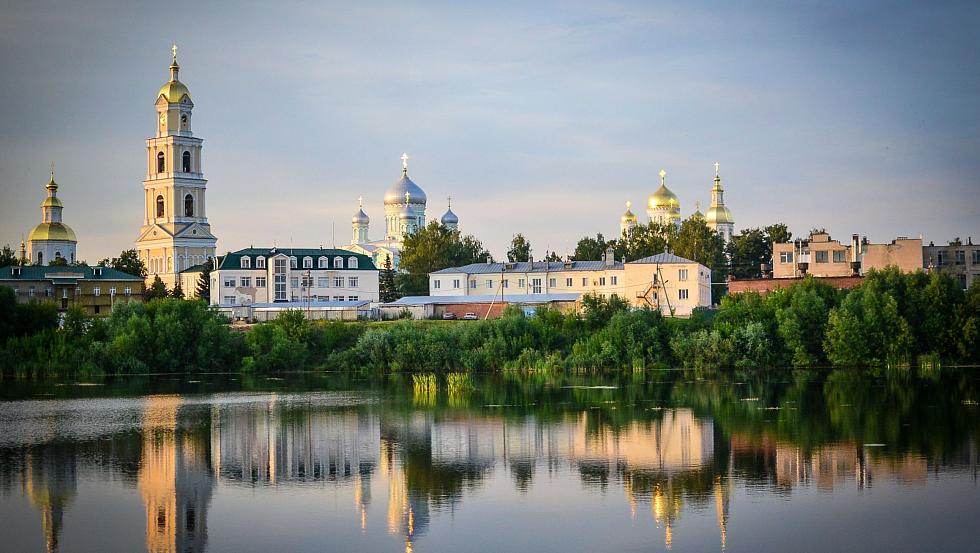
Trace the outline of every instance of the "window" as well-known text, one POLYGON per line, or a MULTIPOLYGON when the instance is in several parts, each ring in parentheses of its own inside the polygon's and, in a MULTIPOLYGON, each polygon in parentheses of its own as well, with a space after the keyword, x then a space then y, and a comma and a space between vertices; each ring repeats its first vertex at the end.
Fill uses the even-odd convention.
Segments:
POLYGON ((780 252, 779 257, 779 262, 784 264, 787 263, 793 263, 793 252, 789 251, 783 251, 785 252, 780 252))
POLYGON ((124 288, 124 293, 126 296, 130 296, 132 292, 131 288, 127 287, 128 288, 124 288))
POLYGON ((303 268, 312 268, 313 266, 313 262, 312 257, 307 256, 303 258, 303 268))
POLYGON ((358 277, 348 277, 348 287, 351 288, 357 288, 358 286, 358 277))
POLYGON ((679 295, 679 299, 688 299, 689 296, 688 289, 679 289, 678 291, 679 295))
POLYGON ((433 289, 440 289, 440 281, 437 279, 432 282, 433 289))
POLYGON ((289 259, 290 267, 292 269, 294 269, 298 267, 298 262, 296 257, 292 255, 289 259))
POLYGON ((938 251, 937 254, 937 263, 939 266, 943 266, 947 265, 947 252, 943 251, 938 251))
POLYGON ((243 287, 251 287, 251 277, 241 277, 240 280, 240 286, 243 287))
POLYGON ((502 288, 508 288, 509 282, 509 280, 508 279, 504 279, 502 282, 502 288))
POLYGON ((349 257, 348 260, 348 268, 353 269, 357 269, 358 267, 358 261, 356 257, 349 257))
POLYGON ((276 258, 274 261, 274 301, 285 301, 286 297, 286 260, 283 258, 276 258))
POLYGON ((965 265, 965 250, 955 250, 955 265, 965 265))
POLYGON ((333 263, 333 267, 336 268, 343 268, 343 258, 339 256, 338 256, 334 258, 333 263))
POLYGON ((521 289, 525 288, 525 279, 518 279, 518 288, 522 288, 521 289))
POLYGON ((224 281, 224 286, 227 287, 235 287, 236 285, 236 280, 233 278, 226 278, 224 281))
POLYGON ((552 288, 557 286, 557 282, 555 278, 551 278, 550 277, 548 286, 552 288))
POLYGON ((318 277, 317 281, 318 287, 322 288, 326 288, 329 287, 329 277, 318 277))
POLYGON ((240 260, 240 267, 245 269, 250 268, 251 264, 251 259, 247 256, 243 256, 240 260))
POLYGON ((304 275, 301 279, 301 286, 305 288, 309 288, 313 286, 313 280, 312 276, 308 276, 304 275))
POLYGON ((267 284, 267 278, 264 276, 258 276, 260 277, 256 277, 256 287, 259 288, 265 288, 267 284))
POLYGON ((486 286, 488 289, 492 289, 493 287, 493 281, 492 279, 488 279, 487 281, 486 279, 486 286))
MULTIPOLYGON (((113 287, 109 289, 110 296, 112 296, 116 295, 116 289, 113 287)), ((50 288, 49 291, 50 293, 50 288)))
MULTIPOLYGON (((99 297, 101 294, 101 290, 99 287, 95 287, 93 290, 93 292, 94 296, 99 297)), ((33 288, 31 290, 33 293, 33 288)))
POLYGON ((184 151, 182 155, 182 171, 186 173, 191 172, 191 155, 189 151, 184 151))
POLYGON ((353 295, 352 296, 348 296, 348 301, 357 301, 359 300, 359 296, 353 295))
POLYGON ((679 269, 678 274, 678 279, 681 281, 686 281, 688 278, 688 269, 679 269))
POLYGON ((224 303, 227 305, 235 305, 236 303, 236 297, 234 296, 225 296, 224 299, 224 303))
POLYGON ((318 268, 323 269, 329 268, 329 261, 327 257, 326 256, 322 256, 318 258, 318 268))
POLYGON ((35 296, 35 288, 32 286, 30 286, 28 292, 28 296, 32 298, 35 296))
POLYGON ((344 280, 343 277, 334 277, 333 282, 334 280, 334 287, 341 288, 343 287, 344 280))
POLYGON ((266 268, 266 260, 265 258, 260 256, 256 260, 256 268, 260 268, 262 269, 266 268))
POLYGON ((299 278, 297 277, 291 277, 290 280, 290 287, 294 288, 298 288, 299 286, 299 278))
POLYGON ((583 287, 588 286, 588 277, 583 277, 582 280, 582 285, 583 287))
POLYGON ((333 301, 342 301, 344 300, 344 296, 333 296, 333 301))
POLYGON ((52 297, 52 289, 50 288, 45 288, 45 296, 48 297, 52 297))
POLYGON ((606 284, 606 278, 604 277, 600 277, 599 280, 599 285, 601 286, 605 286, 606 284))
POLYGON ((569 278, 566 278, 566 284, 565 282, 566 287, 572 287, 573 285, 573 280, 570 276, 569 278))
MULTIPOLYGON (((617 285, 618 281, 618 277, 616 276, 611 276, 610 279, 610 283, 613 285, 617 285)), ((686 274, 686 269, 685 272, 686 274)))
POLYGON ((976 264, 980 264, 980 250, 973 250, 971 253, 971 263, 975 265, 976 264))
POLYGON ((543 279, 537 278, 533 278, 532 281, 532 293, 537 294, 542 293, 542 288, 541 284, 543 279))
POLYGON ((967 275, 965 274, 958 274, 957 277, 960 285, 962 289, 966 290, 967 288, 967 275))
POLYGON ((454 285, 454 289, 459 289, 460 287, 460 279, 454 279, 453 283, 454 285))
POLYGON ((194 200, 192 194, 186 194, 184 200, 184 217, 194 217, 194 200))
POLYGON ((163 152, 158 152, 157 157, 157 173, 165 173, 165 156, 163 152))
POLYGON ((477 283, 476 279, 471 279, 470 282, 470 288, 472 289, 476 289, 477 287, 477 283))
POLYGON ((165 213, 165 204, 164 199, 162 195, 158 195, 156 199, 156 218, 163 218, 165 213))
POLYGON ((828 263, 828 252, 825 250, 819 250, 815 252, 815 263, 828 263))
POLYGON ((846 263, 846 250, 833 250, 833 263, 846 263))

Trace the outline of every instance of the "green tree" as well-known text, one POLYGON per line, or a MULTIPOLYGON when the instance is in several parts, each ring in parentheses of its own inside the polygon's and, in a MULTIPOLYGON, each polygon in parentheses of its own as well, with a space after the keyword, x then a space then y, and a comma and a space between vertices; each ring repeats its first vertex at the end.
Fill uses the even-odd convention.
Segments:
POLYGON ((529 261, 532 253, 532 249, 528 240, 520 233, 513 236, 510 246, 507 252, 508 261, 513 262, 525 262, 529 261))
POLYGON ((491 257, 480 241, 471 235, 462 236, 457 229, 450 229, 433 220, 425 227, 419 229, 405 237, 400 260, 400 271, 396 276, 396 288, 401 295, 428 295, 428 274, 441 269, 485 261, 491 257))
POLYGON ((148 301, 155 299, 160 299, 168 297, 169 293, 165 284, 158 275, 156 275, 150 287, 146 288, 144 295, 145 300, 148 301))
POLYGON ((184 294, 180 280, 178 279, 173 289, 170 294, 170 297, 177 299, 184 299, 184 294))
POLYGON ((860 286, 849 291, 839 306, 831 310, 828 320, 824 348, 830 362, 838 366, 869 366, 903 364, 908 362, 911 348, 912 336, 907 322, 899 315, 897 302, 892 296, 869 286, 860 286))
POLYGON ((677 228, 671 224, 663 224, 656 222, 651 222, 645 225, 637 225, 625 239, 618 240, 615 244, 615 255, 617 259, 621 259, 627 262, 661 253, 669 250, 669 244, 672 244, 677 234, 677 228))
POLYGON ((195 294, 197 298, 210 303, 210 275, 214 267, 214 259, 210 258, 206 262, 202 264, 201 272, 198 278, 195 294))
POLYGON ((50 266, 69 266, 69 263, 67 259, 63 257, 56 257, 50 260, 48 264, 50 266))
POLYGON ((724 253, 724 239, 718 234, 707 226, 703 219, 687 219, 683 221, 670 248, 677 255, 695 261, 711 269, 714 275, 720 275, 725 272, 726 261, 724 253))
POLYGON ((761 277, 761 264, 773 265, 773 244, 789 242, 793 237, 787 226, 781 223, 759 228, 743 229, 738 235, 734 235, 725 249, 729 259, 730 273, 740 279, 761 277))
POLYGON ((4 267, 16 265, 20 265, 20 260, 14 251, 7 243, 0 251, 0 267, 4 267))
POLYGON ((614 243, 613 241, 607 241, 601 233, 597 233, 595 237, 591 237, 587 236, 580 239, 577 244, 573 256, 573 260, 584 261, 597 261, 601 260, 608 246, 614 243))
POLYGON ((395 273, 393 269, 390 256, 386 256, 384 265, 379 275, 379 289, 380 301, 386 303, 396 301, 398 297, 395 281, 395 273))
POLYGON ((110 259, 106 258, 100 261, 97 265, 111 268, 131 275, 138 276, 145 279, 148 273, 146 266, 139 257, 135 249, 123 250, 118 257, 110 259))
POLYGON ((551 262, 559 262, 563 261, 562 257, 558 253, 554 251, 550 251, 545 255, 544 261, 551 262))
POLYGON ((958 323, 956 327, 960 329, 959 335, 956 341, 958 357, 964 361, 974 364, 980 364, 980 279, 974 279, 973 283, 964 296, 964 300, 958 310, 958 323))

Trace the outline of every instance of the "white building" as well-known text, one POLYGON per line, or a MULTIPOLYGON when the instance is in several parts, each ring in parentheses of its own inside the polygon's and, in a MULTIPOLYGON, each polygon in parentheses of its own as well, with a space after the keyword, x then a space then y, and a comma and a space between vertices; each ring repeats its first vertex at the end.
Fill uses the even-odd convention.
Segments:
POLYGON ((294 303, 298 304, 336 302, 361 303, 365 301, 375 302, 379 301, 379 272, 369 257, 340 249, 249 248, 229 253, 221 258, 217 269, 211 272, 210 303, 222 307, 294 303))
POLYGON ((697 308, 711 306, 711 273, 708 268, 696 262, 668 253, 664 253, 627 263, 616 261, 608 250, 603 261, 590 261, 491 263, 479 263, 437 271, 429 274, 431 296, 487 296, 500 298, 502 302, 508 298, 544 294, 596 294, 604 298, 617 297, 625 299, 635 307, 645 306, 662 311, 665 315, 688 316, 697 308))

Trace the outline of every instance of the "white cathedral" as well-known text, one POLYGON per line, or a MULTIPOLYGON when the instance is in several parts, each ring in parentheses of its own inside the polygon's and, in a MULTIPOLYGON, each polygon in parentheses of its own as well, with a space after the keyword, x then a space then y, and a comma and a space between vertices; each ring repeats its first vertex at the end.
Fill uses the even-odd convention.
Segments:
MULTIPOLYGON (((349 245, 341 246, 342 249, 370 256, 376 267, 380 269, 385 267, 387 260, 391 261, 392 268, 398 268, 405 237, 426 225, 425 213, 427 202, 426 194, 408 175, 408 155, 403 153, 401 157, 402 161, 402 176, 384 193, 385 233, 384 238, 379 240, 371 240, 369 236, 370 217, 363 211, 363 199, 359 199, 359 209, 352 219, 352 240, 349 245)), ((440 218, 440 223, 452 230, 458 229, 459 219, 452 210, 450 197, 447 212, 440 218)))
MULTIPOLYGON (((724 204, 724 191, 722 187, 719 169, 720 165, 715 162, 715 171, 714 184, 711 190, 711 205, 706 215, 701 213, 699 203, 696 210, 690 217, 703 219, 708 227, 718 233, 726 242, 730 241, 734 233, 734 220, 730 211, 724 204)), ((660 187, 648 198, 646 211, 650 222, 680 226, 681 221, 679 197, 667 188, 665 182, 666 172, 662 169, 659 174, 660 178, 660 187)), ((638 224, 638 218, 631 210, 631 202, 626 201, 627 210, 620 218, 620 236, 628 235, 638 224)))

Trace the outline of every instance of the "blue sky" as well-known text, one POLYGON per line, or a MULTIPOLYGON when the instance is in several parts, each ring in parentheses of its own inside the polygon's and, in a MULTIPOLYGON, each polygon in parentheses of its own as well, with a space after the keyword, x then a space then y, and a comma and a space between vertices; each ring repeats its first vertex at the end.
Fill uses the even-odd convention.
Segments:
POLYGON ((980 4, 973 2, 660 3, 656 2, 360 2, 168 2, 164 11, 154 2, 6 2, 0 11, 0 243, 16 243, 39 219, 49 162, 55 160, 67 221, 79 235, 79 256, 92 262, 131 247, 141 222, 146 138, 154 131, 154 95, 167 78, 171 43, 178 43, 181 74, 195 101, 194 133, 204 139, 209 218, 222 252, 254 244, 347 244, 358 197, 363 195, 374 238, 382 235, 382 194, 399 177, 401 152, 410 154, 410 175, 429 195, 428 217, 439 218, 450 194, 463 231, 474 234, 500 258, 514 232, 526 233, 539 257, 547 248, 568 254, 585 234, 615 234, 626 199, 641 207, 657 185, 661 167, 688 216, 698 201, 707 206, 714 162, 720 162, 728 202, 738 229, 785 221, 797 235, 819 226, 842 238, 858 232, 876 241, 922 234, 927 241, 980 235, 980 50, 977 46, 980 4))

